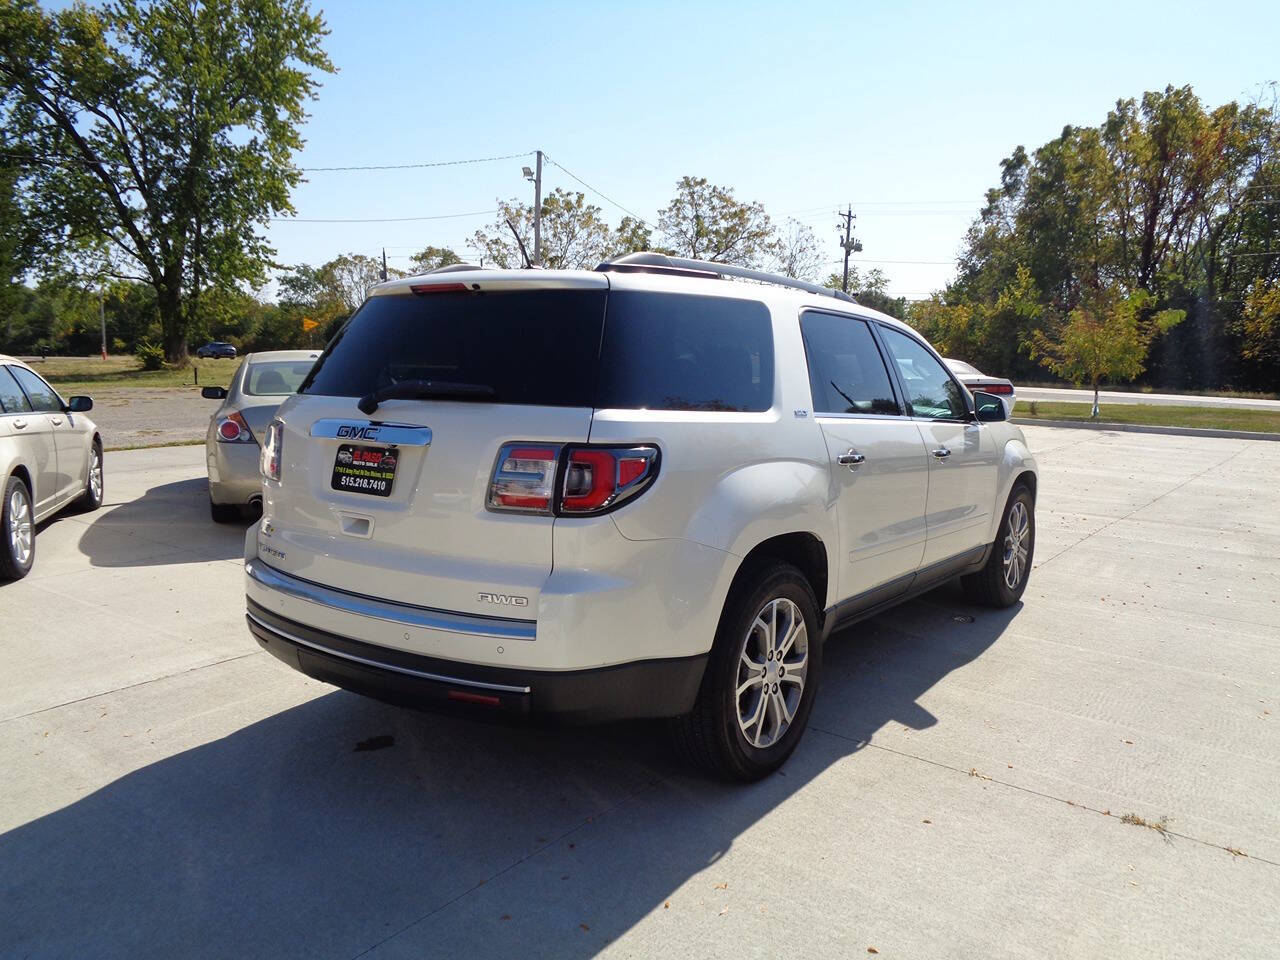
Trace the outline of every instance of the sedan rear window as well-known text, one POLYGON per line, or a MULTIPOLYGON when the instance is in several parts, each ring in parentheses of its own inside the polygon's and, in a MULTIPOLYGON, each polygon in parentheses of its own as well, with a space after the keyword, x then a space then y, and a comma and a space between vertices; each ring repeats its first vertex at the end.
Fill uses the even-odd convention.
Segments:
POLYGON ((374 296, 357 312, 317 362, 311 377, 302 384, 302 393, 358 398, 409 379, 492 388, 494 403, 590 407, 606 297, 605 290, 523 289, 510 291, 470 291, 374 296))
POLYGON ((243 392, 248 395, 259 396, 280 396, 295 393, 313 366, 313 361, 308 360, 300 361, 266 361, 253 363, 249 366, 243 387, 243 392))

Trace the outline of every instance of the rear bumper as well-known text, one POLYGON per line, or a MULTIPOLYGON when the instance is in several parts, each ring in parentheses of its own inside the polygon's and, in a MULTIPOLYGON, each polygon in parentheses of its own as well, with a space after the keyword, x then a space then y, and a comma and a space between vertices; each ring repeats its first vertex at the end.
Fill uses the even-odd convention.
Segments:
POLYGON ((307 676, 382 700, 417 707, 459 709, 476 713, 514 717, 545 715, 582 723, 627 719, 677 716, 692 709, 709 655, 638 661, 599 668, 568 671, 551 671, 485 666, 423 656, 346 638, 284 618, 249 600, 246 617, 250 631, 265 650, 307 676))
POLYGON ((256 443, 222 443, 206 440, 206 456, 209 478, 210 499, 217 504, 243 505, 262 497, 262 483, 259 471, 260 446, 256 443))

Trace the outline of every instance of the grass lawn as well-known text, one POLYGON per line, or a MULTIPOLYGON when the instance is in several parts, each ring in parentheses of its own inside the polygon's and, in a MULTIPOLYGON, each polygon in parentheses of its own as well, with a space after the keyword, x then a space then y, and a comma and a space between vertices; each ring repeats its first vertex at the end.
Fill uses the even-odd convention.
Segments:
MULTIPOLYGON (((1137 404, 1107 404, 1103 402, 1097 420, 1102 422, 1280 433, 1280 411, 1137 404)), ((1056 420, 1090 420, 1091 403, 1068 403, 1018 400, 1015 409, 1015 416, 1056 420)))
POLYGON ((118 388, 153 388, 194 386, 197 377, 200 386, 227 386, 240 363, 239 359, 191 359, 191 365, 184 368, 165 368, 154 371, 142 371, 140 362, 132 356, 110 356, 105 361, 98 357, 51 357, 45 360, 32 362, 32 366, 64 396, 81 393, 92 395, 94 390, 118 388))

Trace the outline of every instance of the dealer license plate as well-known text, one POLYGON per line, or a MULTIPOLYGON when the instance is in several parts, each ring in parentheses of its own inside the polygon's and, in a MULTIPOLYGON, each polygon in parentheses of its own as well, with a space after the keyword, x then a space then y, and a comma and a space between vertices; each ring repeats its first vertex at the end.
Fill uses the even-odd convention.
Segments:
POLYGON ((390 496, 398 457, 397 449, 344 444, 339 446, 336 456, 331 479, 331 487, 336 490, 385 497, 390 496))

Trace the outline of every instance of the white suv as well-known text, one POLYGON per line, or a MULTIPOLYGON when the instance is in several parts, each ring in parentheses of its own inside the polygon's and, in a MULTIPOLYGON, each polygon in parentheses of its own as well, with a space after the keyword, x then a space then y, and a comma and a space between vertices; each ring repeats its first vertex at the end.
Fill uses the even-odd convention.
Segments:
POLYGON ((1037 466, 998 397, 968 393, 929 346, 907 326, 819 286, 720 265, 637 253, 601 265, 595 272, 452 270, 382 284, 340 332, 269 427, 263 444, 264 516, 246 538, 248 624, 263 648, 310 676, 387 700, 507 714, 546 713, 582 720, 667 716, 686 755, 723 776, 748 781, 783 763, 801 737, 819 685, 823 641, 834 627, 877 612, 959 574, 975 599, 1005 607, 1022 596, 1032 559, 1037 466))

